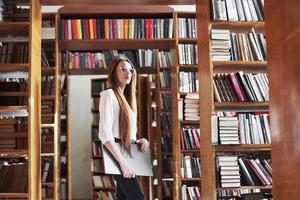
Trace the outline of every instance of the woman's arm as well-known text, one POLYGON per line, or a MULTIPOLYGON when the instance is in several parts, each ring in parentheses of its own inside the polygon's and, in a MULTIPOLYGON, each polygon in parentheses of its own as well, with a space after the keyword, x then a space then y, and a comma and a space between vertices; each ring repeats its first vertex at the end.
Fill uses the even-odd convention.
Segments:
POLYGON ((133 178, 135 177, 135 173, 127 164, 123 156, 117 147, 115 142, 110 140, 111 141, 108 141, 104 144, 114 157, 118 162, 120 166, 123 176, 123 177, 128 178, 133 178))

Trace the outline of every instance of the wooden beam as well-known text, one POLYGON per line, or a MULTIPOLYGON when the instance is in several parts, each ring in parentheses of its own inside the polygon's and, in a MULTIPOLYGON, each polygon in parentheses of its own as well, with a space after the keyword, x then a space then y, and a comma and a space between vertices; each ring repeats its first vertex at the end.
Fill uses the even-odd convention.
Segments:
POLYGON ((265 2, 265 21, 267 45, 268 66, 270 89, 270 119, 272 140, 271 151, 273 171, 273 196, 275 200, 285 199, 294 200, 299 199, 300 193, 300 173, 299 169, 300 163, 300 136, 299 132, 300 122, 300 83, 299 81, 300 69, 299 65, 300 59, 300 6, 299 0, 291 0, 287 1, 275 0, 269 0, 265 2))

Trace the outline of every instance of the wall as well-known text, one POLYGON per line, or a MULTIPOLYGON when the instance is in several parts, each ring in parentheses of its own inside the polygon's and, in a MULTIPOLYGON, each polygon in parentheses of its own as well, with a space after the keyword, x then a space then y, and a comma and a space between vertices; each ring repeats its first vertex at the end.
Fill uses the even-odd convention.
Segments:
POLYGON ((69 76, 69 112, 70 126, 69 124, 70 136, 69 141, 71 145, 72 149, 71 153, 72 173, 72 199, 91 199, 92 184, 91 165, 91 131, 92 117, 91 110, 92 106, 91 91, 91 79, 99 78, 104 76, 90 76, 69 76))

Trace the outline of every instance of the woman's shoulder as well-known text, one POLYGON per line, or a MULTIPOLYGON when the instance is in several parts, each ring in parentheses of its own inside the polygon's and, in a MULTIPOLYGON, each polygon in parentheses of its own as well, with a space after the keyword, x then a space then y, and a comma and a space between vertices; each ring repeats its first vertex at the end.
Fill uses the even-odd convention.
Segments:
POLYGON ((111 97, 111 98, 115 97, 114 91, 110 88, 111 89, 107 89, 101 92, 100 91, 100 96, 102 97, 106 96, 104 97, 111 97))

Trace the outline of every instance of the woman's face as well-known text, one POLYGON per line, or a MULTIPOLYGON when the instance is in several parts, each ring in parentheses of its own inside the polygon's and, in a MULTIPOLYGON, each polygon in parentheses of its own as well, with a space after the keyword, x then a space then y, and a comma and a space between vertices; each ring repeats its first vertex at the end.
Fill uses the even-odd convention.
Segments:
POLYGON ((134 72, 134 70, 129 62, 125 61, 121 61, 118 65, 116 69, 116 73, 117 79, 119 82, 121 87, 125 87, 126 85, 130 83, 132 76, 134 72))

